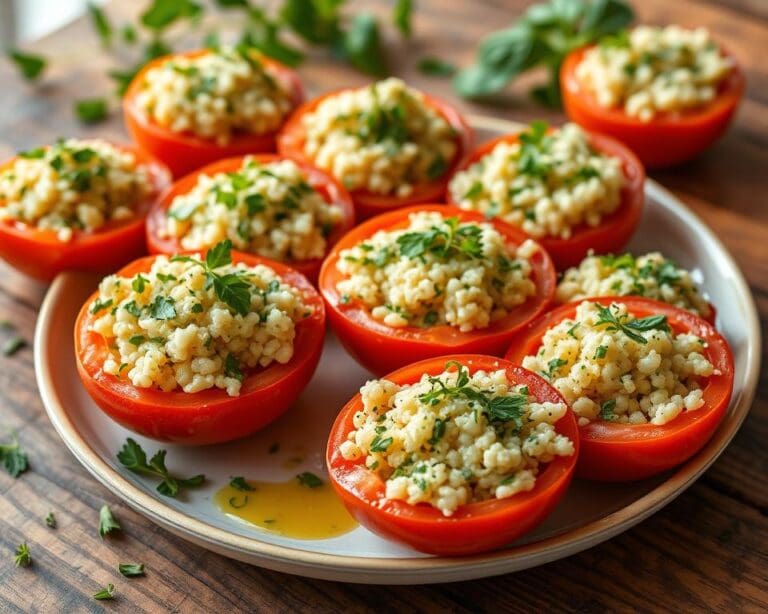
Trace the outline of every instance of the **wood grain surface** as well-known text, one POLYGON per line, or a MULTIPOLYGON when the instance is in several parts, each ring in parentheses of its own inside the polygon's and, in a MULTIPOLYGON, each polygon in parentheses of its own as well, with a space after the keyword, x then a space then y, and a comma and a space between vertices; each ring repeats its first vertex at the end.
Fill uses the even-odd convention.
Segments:
MULTIPOLYGON (((0 423, 4 429, 16 429, 30 457, 31 470, 15 480, 0 471, 0 612, 94 611, 306 611, 651 611, 658 610, 756 612, 768 610, 768 377, 765 366, 752 412, 726 452, 694 486, 662 511, 621 536, 581 554, 528 571, 487 580, 426 587, 378 587, 316 581, 270 572, 230 560, 177 539, 124 506, 87 474, 59 440, 44 413, 35 385, 31 350, 27 347, 12 357, 0 357, 0 423), (98 508, 107 501, 124 526, 122 537, 102 541, 97 534, 98 508), (116 561, 144 561, 148 576, 125 582, 115 570, 116 561), (18 569, 13 566, 13 549, 26 539, 35 559, 31 568, 18 569), (112 602, 96 602, 90 595, 110 581, 119 585, 119 596, 112 602), (57 516, 58 528, 51 531, 42 521, 50 510, 57 516)), ((768 94, 768 3, 763 0, 638 0, 634 3, 642 21, 707 26, 727 45, 746 70, 749 90, 733 126, 724 139, 694 162, 651 175, 684 199, 720 236, 740 264, 752 288, 764 328, 768 314, 768 94)), ((126 139, 118 113, 106 124, 86 128, 73 121, 72 99, 111 91, 103 72, 116 61, 101 51, 88 23, 80 20, 29 47, 52 58, 50 69, 39 86, 24 85, 5 61, 0 66, 0 158, 63 135, 95 135, 126 139)), ((533 106, 526 96, 528 78, 515 85, 494 107, 473 105, 456 100, 445 80, 418 74, 414 60, 428 53, 466 65, 479 38, 511 21, 528 3, 516 0, 461 1, 453 0, 417 0, 414 38, 403 44, 389 39, 394 72, 420 88, 445 96, 467 111, 520 120, 562 117, 533 106)), ((46 288, 0 264, 0 320, 11 320, 25 339, 32 340, 35 318, 46 288)), ((299 69, 311 92, 366 82, 366 78, 318 54, 299 69)), ((116 0, 107 7, 111 17, 125 17, 144 3, 116 0)), ((387 14, 390 2, 353 2, 387 14)))

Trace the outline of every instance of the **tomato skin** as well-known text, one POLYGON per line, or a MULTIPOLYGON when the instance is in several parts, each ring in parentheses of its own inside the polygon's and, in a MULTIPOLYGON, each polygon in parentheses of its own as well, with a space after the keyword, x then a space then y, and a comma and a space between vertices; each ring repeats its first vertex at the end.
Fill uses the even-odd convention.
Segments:
MULTIPOLYGON (((199 175, 204 174, 212 175, 223 172, 234 172, 241 168, 246 156, 242 156, 218 161, 195 171, 175 182, 152 207, 147 218, 147 244, 151 254, 174 254, 184 250, 177 238, 160 236, 165 225, 166 213, 175 197, 189 192, 196 184, 199 175)), ((342 209, 342 218, 338 225, 328 237, 326 254, 335 243, 349 230, 355 225, 354 208, 351 198, 345 189, 334 179, 323 171, 303 162, 295 162, 301 169, 309 184, 317 190, 327 202, 336 204, 342 209)), ((284 263, 302 274, 315 285, 323 259, 318 258, 299 261, 293 260, 284 263)), ((249 157, 263 164, 289 159, 275 154, 257 154, 249 157)))
MULTIPOLYGON (((626 183, 621 192, 621 205, 615 212, 603 218, 598 226, 592 227, 583 224, 575 228, 570 238, 542 237, 537 240, 549 253, 558 271, 578 265, 591 249, 598 253, 618 253, 627 243, 639 224, 644 204, 644 192, 645 172, 642 165, 635 155, 620 143, 613 139, 600 134, 587 133, 588 142, 594 149, 605 154, 619 158, 622 162, 626 183)), ((479 146, 465 161, 456 172, 463 171, 490 153, 498 143, 518 143, 520 132, 497 137, 479 146)), ((451 204, 458 205, 448 190, 446 200, 451 204)))
MULTIPOLYGON (((380 195, 360 189, 350 191, 355 204, 357 220, 365 220, 373 216, 399 208, 417 204, 440 202, 447 187, 448 181, 472 147, 474 142, 474 132, 460 113, 447 103, 428 94, 424 94, 426 104, 441 114, 456 132, 458 149, 450 166, 440 179, 422 184, 416 184, 410 196, 380 195)), ((297 109, 284 125, 277 137, 277 149, 282 155, 313 164, 313 160, 304 152, 305 132, 302 124, 304 116, 314 111, 320 103, 329 98, 351 89, 347 88, 330 92, 307 102, 297 109)))
POLYGON ((610 135, 626 144, 647 167, 656 168, 672 166, 691 159, 710 146, 724 133, 742 98, 745 88, 745 77, 737 63, 721 86, 717 97, 710 103, 702 107, 678 113, 660 114, 647 123, 629 116, 620 108, 605 108, 598 105, 591 93, 583 90, 576 76, 576 69, 589 47, 573 50, 565 59, 561 67, 560 80, 565 111, 569 118, 588 130, 610 135))
MULTIPOLYGON (((352 461, 344 459, 338 448, 354 428, 352 420, 355 412, 363 407, 359 392, 340 412, 330 432, 326 458, 331 483, 347 508, 360 524, 383 537, 402 543, 422 552, 448 556, 467 555, 501 547, 515 540, 535 527, 553 510, 567 489, 572 477, 579 452, 579 437, 575 419, 571 409, 555 425, 557 432, 566 436, 575 444, 574 456, 557 457, 538 475, 533 490, 504 499, 495 499, 463 505, 449 518, 428 504, 411 505, 403 501, 385 499, 385 484, 379 476, 365 467, 363 459, 352 461)), ((415 363, 387 375, 387 379, 399 384, 415 383, 424 372, 433 375, 443 372, 447 361, 455 360, 468 367, 471 374, 480 369, 488 370, 506 369, 508 380, 513 383, 527 385, 532 396, 539 401, 564 402, 559 393, 538 375, 502 359, 481 355, 464 354, 439 357, 415 363)))
MULTIPOLYGON (((136 103, 136 99, 147 72, 175 57, 183 57, 192 58, 209 53, 209 50, 197 50, 161 57, 147 63, 132 80, 127 90, 122 103, 125 124, 132 139, 138 146, 166 164, 175 178, 181 177, 196 169, 221 159, 245 155, 251 153, 269 153, 275 151, 275 140, 277 131, 260 134, 235 134, 226 145, 219 145, 208 139, 187 133, 177 133, 159 125, 146 116, 136 103)), ((303 86, 297 73, 271 58, 265 57, 260 59, 273 75, 287 86, 292 96, 292 104, 295 109, 304 99, 303 86)))
MULTIPOLYGON (((625 303, 631 312, 638 317, 660 314, 666 315, 670 326, 675 333, 690 332, 704 339, 708 345, 703 352, 720 373, 709 377, 703 390, 704 406, 696 411, 685 411, 665 425, 642 424, 638 425, 621 424, 597 420, 579 428, 581 440, 581 451, 577 466, 577 477, 602 481, 632 481, 652 476, 677 466, 690 458, 708 441, 726 413, 733 389, 734 369, 733 357, 727 342, 708 322, 689 312, 654 300, 638 297, 600 297, 588 300, 608 306, 617 301, 625 303)), ((581 300, 561 306, 545 314, 515 336, 505 358, 520 365, 524 357, 537 351, 546 330, 564 319, 573 317, 581 300)))
MULTIPOLYGON (((140 165, 146 166, 152 188, 151 192, 136 209, 137 217, 118 222, 110 222, 93 232, 74 230, 72 239, 67 242, 60 241, 54 230, 42 230, 30 225, 10 220, 0 220, 0 257, 22 273, 48 283, 59 273, 66 270, 74 270, 107 273, 146 253, 144 234, 146 214, 154 202, 171 182, 170 173, 166 167, 133 147, 115 143, 109 143, 113 146, 133 154, 140 165)), ((1 171, 13 165, 18 157, 13 157, 0 166, 1 171)))
POLYGON ((371 316, 369 310, 355 301, 343 304, 335 285, 345 277, 335 268, 341 252, 370 237, 378 230, 407 227, 409 213, 435 211, 450 217, 458 217, 461 222, 490 222, 507 240, 508 245, 519 245, 529 237, 520 230, 496 220, 487 221, 481 214, 443 205, 418 205, 377 216, 358 226, 344 236, 333 248, 323 264, 319 279, 319 289, 326 302, 329 321, 342 344, 364 366, 377 374, 383 374, 404 366, 412 362, 450 353, 480 353, 500 356, 508 346, 508 342, 516 330, 544 311, 552 301, 556 284, 555 272, 549 257, 544 250, 538 250, 532 260, 532 275, 538 292, 503 319, 484 329, 461 333, 457 328, 446 325, 427 328, 413 327, 396 328, 385 325, 371 316))
MULTIPOLYGON (((325 314, 322 300, 309 282, 301 274, 279 263, 232 251, 233 262, 252 266, 263 264, 270 267, 287 282, 301 290, 305 304, 313 308, 313 314, 297 323, 293 358, 286 364, 274 363, 266 368, 246 375, 239 397, 229 397, 225 390, 211 388, 197 393, 171 392, 135 387, 127 380, 105 373, 102 368, 107 351, 104 339, 88 329, 96 317, 89 313, 90 304, 99 295, 95 292, 83 305, 75 324, 75 350, 78 372, 87 392, 104 413, 125 427, 150 438, 187 445, 201 445, 225 442, 246 436, 263 428, 288 410, 312 377, 321 354, 325 329, 325 314)), ((156 257, 150 256, 135 261, 117 273, 120 277, 148 271, 156 257)))

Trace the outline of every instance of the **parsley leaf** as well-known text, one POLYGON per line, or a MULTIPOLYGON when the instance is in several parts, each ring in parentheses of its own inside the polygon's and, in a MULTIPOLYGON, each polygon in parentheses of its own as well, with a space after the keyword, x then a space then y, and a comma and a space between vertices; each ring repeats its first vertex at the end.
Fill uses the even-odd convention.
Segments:
POLYGON ((158 320, 167 320, 175 318, 177 314, 175 306, 175 300, 171 297, 167 297, 158 295, 149 307, 151 317, 158 320))
POLYGON ((389 437, 382 439, 378 434, 371 443, 370 448, 370 452, 386 452, 393 442, 393 438, 389 437))
POLYGON ((600 417, 602 420, 611 421, 615 420, 616 418, 614 411, 616 404, 615 399, 610 399, 601 404, 600 417))
POLYGON ((645 332, 653 330, 657 330, 669 332, 669 328, 666 316, 662 315, 652 316, 628 321, 628 315, 617 316, 613 313, 610 307, 606 307, 598 303, 594 303, 599 315, 596 325, 601 325, 606 324, 609 331, 613 330, 620 331, 628 337, 638 343, 645 345, 649 341, 637 332, 645 332))
POLYGON ((53 512, 49 512, 47 516, 45 518, 45 524, 50 528, 55 529, 57 525, 57 522, 53 512))
POLYGON ((126 442, 118 453, 117 458, 124 467, 136 473, 163 478, 157 488, 158 492, 169 497, 176 497, 181 488, 190 488, 200 486, 205 480, 205 476, 201 474, 185 479, 178 478, 170 474, 165 465, 166 450, 159 450, 148 462, 146 454, 140 445, 131 438, 127 438, 126 442))
POLYGON ((98 123, 106 119, 108 115, 108 105, 105 98, 94 98, 82 99, 75 102, 74 107, 74 111, 77 118, 82 122, 88 124, 98 123))
POLYGON ((392 21, 404 37, 408 37, 411 33, 411 19, 413 7, 413 0, 396 0, 392 15, 392 21))
POLYGON ((24 543, 18 545, 15 552, 15 565, 18 567, 29 567, 32 563, 32 559, 30 551, 27 542, 22 542, 24 543))
POLYGON ((237 379, 237 380, 242 381, 244 377, 240 367, 239 362, 233 353, 229 353, 226 358, 225 363, 225 376, 237 379))
POLYGON ((296 476, 296 477, 301 485, 312 489, 319 487, 323 485, 323 481, 319 477, 314 474, 310 472, 304 472, 296 476))
POLYGON ((111 24, 104 12, 100 7, 92 2, 89 2, 87 6, 93 27, 97 33, 103 46, 108 47, 111 43, 113 33, 113 29, 111 24))
POLYGON ((115 586, 110 582, 106 587, 97 592, 92 595, 95 600, 110 600, 114 599, 115 586))
POLYGON ((446 427, 446 422, 438 417, 434 424, 432 434, 428 442, 430 445, 435 446, 443 437, 445 433, 446 427))
POLYGON ((240 491, 246 492, 250 492, 255 490, 245 479, 243 476, 239 476, 231 478, 230 482, 230 486, 240 491))
POLYGON ((16 435, 11 435, 11 442, 4 444, 0 444, 0 461, 7 473, 16 478, 28 469, 28 459, 26 453, 21 447, 16 435))
POLYGON ((121 526, 110 510, 109 506, 105 504, 101 508, 99 512, 99 521, 98 532, 102 539, 108 534, 114 531, 121 531, 121 526))
POLYGON ((128 563, 118 563, 118 570, 123 576, 128 577, 136 577, 145 575, 144 564, 128 563))
POLYGON ((568 360, 557 358, 548 361, 548 372, 545 374, 551 381, 559 369, 561 367, 567 364, 568 360))
POLYGON ((9 59, 11 59, 17 67, 22 75, 26 80, 33 81, 37 79, 41 75, 47 64, 47 60, 43 57, 39 55, 24 53, 16 49, 12 49, 7 52, 9 59))
POLYGON ((422 74, 435 76, 448 77, 452 76, 457 70, 456 66, 451 63, 435 57, 425 56, 418 61, 417 68, 422 74))

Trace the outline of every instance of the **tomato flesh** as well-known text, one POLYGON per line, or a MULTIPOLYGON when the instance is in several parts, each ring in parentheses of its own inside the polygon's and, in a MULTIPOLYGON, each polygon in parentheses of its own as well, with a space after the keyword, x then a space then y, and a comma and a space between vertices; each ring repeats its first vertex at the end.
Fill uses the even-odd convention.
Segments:
POLYGON ((647 167, 657 168, 675 165, 691 159, 713 144, 726 130, 745 92, 745 76, 737 63, 721 85, 716 98, 704 106, 681 112, 660 114, 647 123, 628 115, 620 108, 605 108, 599 105, 592 94, 583 88, 576 76, 576 70, 588 48, 581 48, 570 53, 562 63, 560 78, 564 107, 568 117, 588 130, 609 135, 621 141, 631 149, 647 167))
MULTIPOLYGON (((263 428, 288 410, 312 377, 323 347, 325 314, 322 300, 307 279, 285 265, 242 253, 232 252, 233 262, 252 266, 263 264, 271 268, 287 283, 300 290, 303 302, 312 309, 312 315, 296 323, 293 358, 286 364, 274 363, 265 368, 246 373, 239 396, 231 397, 223 390, 213 388, 194 393, 179 391, 165 392, 155 388, 137 388, 126 379, 103 372, 103 364, 109 353, 105 339, 90 329, 96 317, 88 310, 98 294, 94 293, 82 307, 75 325, 75 350, 78 372, 87 391, 96 404, 110 417, 125 427, 145 436, 160 440, 189 445, 221 443, 246 436, 263 428)), ((149 270, 156 257, 151 256, 136 260, 116 274, 127 277, 149 270)))
MULTIPOLYGON (((558 271, 578 265, 591 249, 596 253, 616 253, 622 250, 636 230, 640 220, 644 203, 644 191, 645 173, 642 165, 632 152, 614 139, 598 134, 588 133, 587 138, 591 147, 603 154, 620 158, 625 179, 621 194, 621 204, 615 212, 602 218, 599 225, 593 227, 583 224, 574 228, 571 237, 567 239, 547 236, 537 239, 550 255, 558 271)), ((480 146, 466 159, 457 172, 463 171, 487 155, 500 143, 518 143, 520 133, 499 136, 480 146)), ((449 203, 458 205, 449 190, 446 197, 449 203)))
MULTIPOLYGON (((179 238, 163 236, 163 229, 166 223, 167 212, 176 197, 187 193, 193 189, 197 183, 199 176, 204 174, 212 176, 218 173, 235 172, 242 167, 245 156, 222 160, 206 166, 176 181, 173 185, 151 209, 147 219, 147 242, 150 253, 174 254, 183 250, 179 238)), ((326 202, 338 205, 342 211, 342 219, 326 239, 327 251, 339 240, 341 236, 354 226, 354 209, 351 198, 344 188, 334 179, 324 172, 303 162, 296 162, 309 184, 319 192, 326 202)), ((320 258, 302 260, 291 260, 284 263, 301 273, 311 281, 316 284, 322 262, 320 258)), ((287 159, 275 154, 258 154, 249 157, 262 165, 287 159)))
MULTIPOLYGON (((196 169, 221 159, 245 155, 251 153, 269 153, 275 151, 277 130, 262 134, 239 133, 234 135, 227 144, 219 145, 211 140, 188 133, 175 132, 156 123, 138 107, 136 99, 147 72, 167 62, 174 57, 186 57, 193 58, 208 53, 208 50, 197 50, 158 58, 146 64, 132 80, 123 99, 123 111, 125 123, 132 140, 142 149, 166 164, 176 179, 196 169)), ((274 76, 283 83, 291 94, 292 107, 298 106, 304 99, 303 87, 297 73, 274 60, 264 57, 261 61, 274 76)))
MULTIPOLYGON (((460 506, 451 517, 446 517, 437 509, 427 504, 412 505, 400 500, 385 499, 385 482, 375 473, 365 467, 363 458, 356 461, 345 460, 338 449, 353 429, 353 415, 362 408, 361 394, 357 394, 341 411, 333 426, 329 437, 326 457, 331 483, 352 515, 366 528, 384 537, 407 545, 419 551, 440 555, 467 555, 505 546, 533 529, 553 510, 567 489, 573 474, 579 447, 578 429, 571 409, 555 425, 557 432, 571 439, 575 447, 574 456, 558 456, 537 475, 534 488, 505 499, 492 499, 460 506)), ((509 383, 527 385, 531 396, 539 402, 564 403, 559 393, 539 376, 505 360, 489 356, 464 354, 439 357, 412 364, 386 376, 389 380, 401 385, 416 383, 424 373, 436 375, 444 371, 447 361, 456 361, 468 367, 470 371, 506 369, 509 383)))
MULTIPOLYGON (((474 141, 474 133, 460 113, 447 103, 428 94, 424 94, 426 104, 438 112, 455 130, 458 149, 446 172, 439 179, 425 183, 413 185, 413 191, 407 196, 385 195, 375 194, 363 189, 351 190, 358 220, 364 220, 376 215, 400 208, 417 204, 437 202, 442 200, 449 180, 471 148, 474 141)), ((310 101, 299 107, 286 123, 278 135, 277 140, 278 152, 285 156, 312 164, 313 160, 306 155, 304 148, 306 138, 303 122, 304 117, 315 110, 320 103, 347 90, 338 90, 321 96, 310 101)))
MULTIPOLYGON (((147 168, 151 191, 143 201, 137 204, 134 217, 126 220, 109 222, 95 231, 74 230, 70 241, 59 241, 55 230, 41 229, 24 223, 11 220, 0 220, 0 257, 16 269, 29 276, 48 283, 59 273, 68 270, 107 273, 146 253, 145 236, 145 220, 148 210, 170 183, 170 174, 167 168, 133 147, 111 143, 115 147, 134 154, 138 164, 147 168)), ((0 171, 12 166, 17 158, 13 157, 0 167, 0 171)))
POLYGON ((538 250, 532 259, 532 278, 536 286, 536 294, 503 318, 486 328, 463 333, 453 326, 443 325, 424 328, 413 326, 398 328, 390 327, 373 318, 369 309, 355 300, 344 304, 335 285, 345 278, 336 267, 341 252, 369 238, 379 230, 393 230, 407 226, 409 214, 417 212, 434 211, 449 217, 456 217, 462 222, 491 223, 505 238, 507 245, 516 247, 529 238, 522 231, 496 220, 488 221, 480 214, 442 205, 419 205, 378 216, 356 227, 336 244, 323 264, 319 280, 319 287, 327 305, 329 321, 342 344, 365 367, 378 374, 383 374, 413 362, 449 353, 480 353, 501 356, 514 332, 544 311, 553 299, 556 282, 555 272, 549 257, 544 250, 538 250))
MULTIPOLYGON (((607 306, 616 301, 626 304, 630 313, 640 318, 652 315, 665 315, 670 326, 675 333, 692 333, 705 340, 708 346, 702 350, 717 372, 707 379, 703 389, 704 406, 695 411, 685 411, 665 425, 640 424, 635 425, 596 420, 579 427, 581 439, 581 451, 577 467, 577 477, 603 481, 630 481, 649 477, 670 469, 686 461, 702 448, 712 435, 726 413, 733 389, 734 369, 732 353, 727 342, 709 322, 687 311, 654 300, 637 297, 601 297, 587 300, 607 306)), ((506 359, 522 365, 523 357, 536 353, 546 331, 565 319, 573 318, 580 301, 563 305, 545 314, 513 337, 506 359)))

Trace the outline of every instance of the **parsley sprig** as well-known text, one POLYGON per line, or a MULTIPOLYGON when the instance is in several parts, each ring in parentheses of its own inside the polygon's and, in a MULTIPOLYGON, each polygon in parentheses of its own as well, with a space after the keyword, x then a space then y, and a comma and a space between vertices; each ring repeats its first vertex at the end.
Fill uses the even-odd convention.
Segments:
POLYGON ((638 333, 654 330, 657 330, 666 332, 670 331, 666 316, 662 315, 650 316, 644 318, 629 320, 629 316, 625 314, 618 316, 611 311, 610 307, 606 307, 598 303, 594 303, 599 314, 596 326, 607 325, 606 330, 613 331, 620 331, 634 341, 643 345, 648 343, 647 339, 638 333))
POLYGON ((200 486, 205 481, 205 476, 201 474, 186 479, 177 477, 170 474, 165 464, 166 450, 158 450, 147 462, 147 455, 139 444, 133 438, 128 438, 117 456, 121 464, 128 469, 136 473, 163 478, 157 487, 157 491, 165 496, 174 497, 184 488, 192 488, 200 486))
POLYGON ((448 361, 445 366, 446 370, 454 366, 457 370, 457 378, 454 386, 447 386, 440 377, 429 377, 428 380, 432 386, 432 390, 418 397, 420 401, 428 405, 434 405, 452 398, 463 397, 476 404, 487 417, 491 423, 499 424, 514 423, 516 429, 522 428, 524 410, 528 400, 527 394, 518 393, 506 396, 493 397, 489 393, 477 390, 469 384, 470 380, 469 371, 467 367, 455 361, 448 361))
POLYGON ((457 256, 463 256, 472 259, 478 259, 483 257, 482 230, 477 224, 460 225, 458 217, 452 217, 444 220, 444 224, 439 226, 432 226, 428 231, 416 231, 404 233, 397 238, 396 242, 401 255, 411 258, 420 258, 430 252, 441 259, 447 259, 457 256))
POLYGON ((218 243, 207 252, 204 261, 190 256, 178 255, 171 258, 171 262, 189 262, 200 266, 204 269, 206 278, 206 289, 213 287, 216 296, 238 314, 244 316, 251 311, 251 292, 253 285, 249 280, 246 273, 240 272, 222 274, 216 270, 232 263, 231 253, 232 245, 231 240, 227 239, 218 243))
POLYGON ((15 434, 12 434, 10 443, 0 444, 0 461, 5 469, 12 477, 16 478, 28 469, 28 459, 26 453, 21 446, 15 434))

